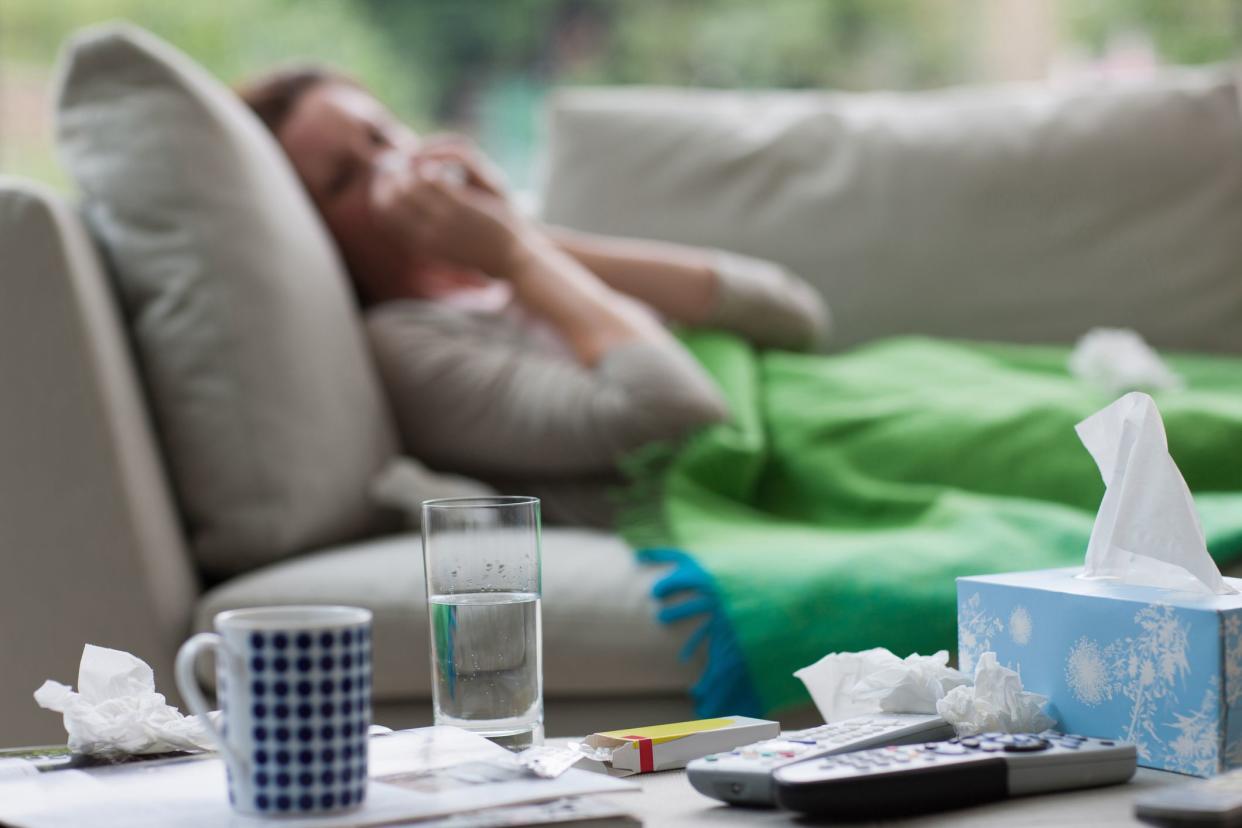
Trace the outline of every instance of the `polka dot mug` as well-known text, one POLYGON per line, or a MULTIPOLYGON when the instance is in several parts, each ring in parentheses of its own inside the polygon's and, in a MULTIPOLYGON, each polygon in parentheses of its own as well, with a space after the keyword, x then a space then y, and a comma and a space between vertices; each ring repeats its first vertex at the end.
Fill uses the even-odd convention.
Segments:
POLYGON ((196 634, 182 646, 176 660, 176 682, 191 711, 202 716, 209 710, 196 676, 196 661, 203 650, 216 650, 217 695, 223 717, 212 725, 227 770, 230 801, 237 812, 276 816, 332 813, 355 808, 363 802, 367 784, 367 741, 371 718, 371 611, 345 606, 290 606, 233 610, 216 615, 213 633, 196 634))

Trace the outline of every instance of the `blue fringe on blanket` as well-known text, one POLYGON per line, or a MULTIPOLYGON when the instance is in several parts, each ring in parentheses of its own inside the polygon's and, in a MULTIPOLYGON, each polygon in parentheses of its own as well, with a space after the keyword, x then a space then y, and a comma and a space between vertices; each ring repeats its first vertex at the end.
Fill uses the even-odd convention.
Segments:
POLYGON ((700 647, 707 646, 707 661, 703 674, 691 690, 697 714, 704 717, 732 715, 762 716, 764 712, 757 692, 754 687, 733 628, 722 607, 714 579, 687 552, 670 548, 649 548, 638 551, 639 561, 650 564, 674 563, 674 568, 654 584, 652 594, 663 605, 657 616, 660 623, 669 624, 688 618, 704 616, 704 621, 691 635, 679 655, 683 661, 689 661, 700 647), (682 600, 673 602, 678 596, 687 596, 682 600))

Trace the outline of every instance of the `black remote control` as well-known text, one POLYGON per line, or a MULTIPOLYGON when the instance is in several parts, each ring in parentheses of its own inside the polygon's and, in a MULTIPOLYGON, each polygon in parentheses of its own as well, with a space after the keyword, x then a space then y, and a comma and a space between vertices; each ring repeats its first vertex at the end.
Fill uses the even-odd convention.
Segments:
POLYGON ((1130 780, 1136 769, 1136 748, 1131 744, 1048 731, 1040 734, 986 734, 918 745, 879 748, 806 761, 775 770, 776 802, 783 808, 803 813, 853 819, 914 814, 981 803, 1020 795, 1114 784, 1130 780))

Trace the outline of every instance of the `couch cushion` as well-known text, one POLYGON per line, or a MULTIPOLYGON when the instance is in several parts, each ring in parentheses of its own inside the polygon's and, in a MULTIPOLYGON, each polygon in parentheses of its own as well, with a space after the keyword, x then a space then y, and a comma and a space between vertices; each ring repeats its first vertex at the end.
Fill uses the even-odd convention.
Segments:
POLYGON ((575 228, 726 247, 777 261, 818 284, 833 311, 835 347, 881 336, 910 333, 1020 341, 1070 341, 1097 325, 1132 326, 1158 347, 1242 352, 1242 124, 1234 74, 1214 69, 1172 72, 1141 83, 1091 85, 1077 88, 1011 87, 904 94, 746 93, 648 89, 568 90, 553 97, 544 218, 575 228))
MULTIPOLYGON (((638 565, 630 548, 612 535, 586 530, 547 527, 543 533, 543 641, 545 694, 551 696, 683 692, 692 684, 701 664, 680 662, 677 655, 695 621, 665 627, 654 620, 658 608, 650 589, 662 569, 638 565)), ((421 546, 418 536, 404 535, 342 548, 275 564, 217 587, 204 596, 196 609, 197 627, 208 630, 215 613, 240 607, 275 604, 340 603, 369 607, 374 613, 375 694, 377 701, 430 698, 429 634, 421 546)))
POLYGON ((359 537, 372 529, 378 515, 365 490, 377 470, 395 454, 395 437, 365 346, 345 276, 331 241, 278 145, 236 97, 177 50, 141 30, 121 25, 89 29, 72 40, 63 58, 57 126, 63 158, 83 192, 86 215, 115 270, 193 550, 202 568, 214 577, 234 573, 309 548, 359 537))

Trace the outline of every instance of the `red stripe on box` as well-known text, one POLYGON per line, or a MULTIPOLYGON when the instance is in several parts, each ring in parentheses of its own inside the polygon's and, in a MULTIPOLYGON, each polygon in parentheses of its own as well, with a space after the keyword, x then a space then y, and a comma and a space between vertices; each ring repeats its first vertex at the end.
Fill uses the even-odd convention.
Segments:
POLYGON ((640 773, 654 772, 653 741, 649 738, 632 735, 621 737, 637 743, 639 753, 640 765, 640 773))

